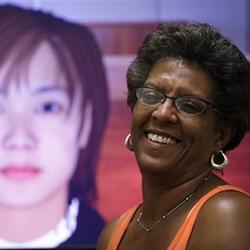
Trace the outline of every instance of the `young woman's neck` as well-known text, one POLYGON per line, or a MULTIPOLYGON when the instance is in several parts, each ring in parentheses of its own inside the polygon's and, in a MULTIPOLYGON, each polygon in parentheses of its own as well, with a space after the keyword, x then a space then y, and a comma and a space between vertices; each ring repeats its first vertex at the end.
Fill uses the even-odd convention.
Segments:
POLYGON ((41 203, 34 206, 29 207, 17 208, 13 208, 0 205, 0 238, 8 241, 17 242, 21 243, 33 240, 45 234, 56 226, 57 224, 64 215, 67 205, 67 201, 68 195, 66 187, 65 189, 59 191, 45 201, 41 203))

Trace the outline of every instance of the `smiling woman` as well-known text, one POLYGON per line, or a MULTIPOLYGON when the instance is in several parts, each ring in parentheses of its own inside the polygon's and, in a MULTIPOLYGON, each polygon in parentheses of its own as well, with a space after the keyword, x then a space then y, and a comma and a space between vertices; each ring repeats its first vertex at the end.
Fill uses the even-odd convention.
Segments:
POLYGON ((207 24, 177 23, 165 23, 160 25, 146 37, 134 60, 128 68, 127 75, 128 96, 127 100, 132 112, 131 130, 125 142, 129 150, 134 152, 142 177, 143 202, 109 223, 105 228, 100 236, 97 249, 119 250, 148 249, 250 249, 250 202, 249 195, 240 188, 230 185, 213 173, 213 170, 222 171, 228 163, 227 152, 237 147, 250 127, 250 64, 241 51, 226 38, 221 35, 218 31, 207 24))
POLYGON ((96 196, 95 175, 97 155, 108 113, 108 94, 101 54, 93 36, 87 28, 58 18, 40 11, 28 10, 8 5, 1 5, 0 10, 0 34, 2 38, 0 45, 0 197, 0 248, 48 248, 62 246, 74 246, 95 245, 98 235, 104 224, 103 220, 93 207, 93 202, 96 196))

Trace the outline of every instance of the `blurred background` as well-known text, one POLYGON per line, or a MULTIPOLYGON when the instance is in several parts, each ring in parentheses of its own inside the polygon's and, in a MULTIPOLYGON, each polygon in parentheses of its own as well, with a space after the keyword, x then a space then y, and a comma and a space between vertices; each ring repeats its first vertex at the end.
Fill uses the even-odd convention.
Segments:
MULTIPOLYGON (((216 27, 221 32, 228 37, 243 51, 247 54, 250 60, 250 1, 246 0, 6 0, 0 0, 0 4, 9 3, 31 8, 43 10, 72 21, 88 25, 96 36, 102 51, 109 87, 111 102, 111 111, 102 145, 102 149, 99 159, 99 165, 97 177, 99 195, 96 206, 106 221, 116 217, 129 208, 141 201, 141 184, 140 175, 135 162, 133 154, 124 147, 124 139, 129 132, 130 122, 130 111, 126 104, 126 69, 133 58, 139 45, 143 40, 146 33, 152 30, 161 21, 177 21, 184 20, 206 22, 216 27)), ((248 163, 250 154, 250 135, 248 134, 237 149, 229 153, 230 163, 223 176, 224 179, 245 189, 250 192, 250 168, 248 163)))

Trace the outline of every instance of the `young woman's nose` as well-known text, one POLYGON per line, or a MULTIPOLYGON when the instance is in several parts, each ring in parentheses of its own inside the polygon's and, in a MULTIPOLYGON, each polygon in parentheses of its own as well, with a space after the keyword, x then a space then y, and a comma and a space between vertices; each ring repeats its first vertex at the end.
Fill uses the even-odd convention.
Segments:
POLYGON ((173 100, 169 98, 167 98, 164 102, 157 107, 155 109, 152 114, 152 116, 156 119, 160 121, 175 122, 177 121, 176 111, 177 111, 173 100))
POLYGON ((30 126, 30 121, 26 119, 22 118, 23 119, 17 119, 13 120, 9 123, 4 136, 3 137, 3 145, 5 149, 10 150, 31 150, 35 148, 36 146, 36 139, 34 134, 30 126))

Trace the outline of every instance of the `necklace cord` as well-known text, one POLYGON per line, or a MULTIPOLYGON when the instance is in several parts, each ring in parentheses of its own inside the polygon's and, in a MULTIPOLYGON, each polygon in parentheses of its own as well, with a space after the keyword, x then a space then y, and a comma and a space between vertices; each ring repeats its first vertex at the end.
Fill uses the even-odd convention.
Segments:
POLYGON ((200 187, 203 184, 207 181, 210 175, 209 173, 209 175, 205 177, 201 183, 188 195, 180 202, 171 209, 164 215, 151 226, 150 227, 144 226, 146 225, 141 222, 142 215, 143 217, 143 212, 140 212, 138 217, 137 217, 136 221, 138 224, 144 231, 149 232, 153 229, 164 220, 173 213, 181 206, 191 198, 200 187))

